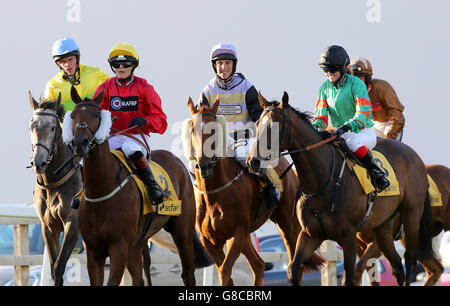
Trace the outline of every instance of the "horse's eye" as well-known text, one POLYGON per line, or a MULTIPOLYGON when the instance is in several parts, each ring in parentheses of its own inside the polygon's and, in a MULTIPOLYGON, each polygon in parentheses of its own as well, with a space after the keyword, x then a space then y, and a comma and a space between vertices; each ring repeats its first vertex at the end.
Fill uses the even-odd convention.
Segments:
POLYGON ((55 127, 51 127, 51 131, 53 132, 57 129, 55 127))
POLYGON ((96 113, 95 116, 96 118, 100 118, 100 113, 96 113))
POLYGON ((71 119, 74 119, 74 115, 72 113, 70 116, 71 119))

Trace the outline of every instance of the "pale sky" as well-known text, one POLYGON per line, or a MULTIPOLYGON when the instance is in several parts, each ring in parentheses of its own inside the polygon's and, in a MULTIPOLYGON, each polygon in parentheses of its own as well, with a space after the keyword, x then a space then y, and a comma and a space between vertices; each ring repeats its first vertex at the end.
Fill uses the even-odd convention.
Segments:
POLYGON ((324 72, 317 66, 322 49, 332 44, 342 45, 348 52, 350 57, 360 56, 368 58, 373 65, 374 77, 387 80, 395 89, 405 108, 406 123, 403 141, 417 151, 427 165, 435 163, 450 166, 450 147, 447 123, 449 109, 447 76, 449 71, 450 39, 450 2, 446 0, 425 1, 413 0, 314 0, 234 0, 222 1, 200 0, 185 1, 99 0, 35 0, 0 1, 2 16, 0 20, 1 38, 0 58, 5 59, 0 77, 3 99, 3 117, 0 121, 0 134, 3 141, 0 153, 1 184, 0 203, 23 204, 32 203, 32 192, 36 177, 32 169, 25 168, 30 163, 31 149, 28 125, 32 112, 26 95, 29 89, 37 99, 44 91, 46 82, 57 73, 58 69, 51 58, 51 47, 56 39, 66 36, 73 37, 81 48, 81 63, 99 67, 112 76, 106 57, 112 46, 119 42, 127 42, 135 45, 141 60, 136 75, 147 79, 161 96, 163 109, 167 115, 169 126, 164 136, 152 135, 152 148, 170 150, 181 157, 180 122, 189 116, 186 104, 189 96, 196 100, 205 84, 214 76, 209 57, 211 49, 216 43, 227 42, 235 45, 239 59, 237 70, 246 76, 266 98, 279 100, 284 90, 289 93, 291 104, 303 111, 313 111, 318 88, 325 81, 324 72))

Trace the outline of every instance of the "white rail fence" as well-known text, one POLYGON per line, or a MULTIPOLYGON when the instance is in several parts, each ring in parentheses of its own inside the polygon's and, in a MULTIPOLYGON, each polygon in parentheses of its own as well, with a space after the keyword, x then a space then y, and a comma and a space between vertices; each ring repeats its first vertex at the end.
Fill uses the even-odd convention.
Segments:
MULTIPOLYGON (((42 255, 29 255, 29 235, 28 226, 31 224, 39 224, 40 222, 32 205, 30 208, 18 207, 14 205, 0 205, 0 224, 13 225, 14 229, 14 255, 0 255, 0 266, 14 266, 14 277, 16 286, 26 286, 29 282, 29 273, 31 265, 42 265, 41 281, 41 285, 51 285, 49 260, 46 252, 42 255)), ((343 259, 342 252, 337 251, 334 242, 326 241, 321 248, 321 253, 328 261, 327 266, 322 269, 322 285, 337 285, 337 280, 336 261, 343 259)), ((152 254, 152 263, 159 264, 179 264, 180 260, 178 254, 165 255, 152 254)), ((287 253, 283 252, 261 252, 260 254, 265 262, 287 262, 288 258, 287 253)), ((214 265, 204 269, 203 285, 214 285, 213 274, 214 265)), ((78 259, 81 264, 86 264, 86 258, 85 254, 75 254, 70 257, 78 259)), ((131 280, 127 272, 122 281, 123 286, 131 284, 131 280)), ((244 263, 246 260, 242 255, 238 258, 237 263, 244 263)))
MULTIPOLYGON (((28 226, 31 224, 41 224, 33 206, 3 205, 0 206, 0 224, 14 225, 14 255, 0 255, 0 266, 14 266, 14 277, 16 286, 26 286, 29 282, 29 273, 31 265, 42 265, 41 281, 41 285, 51 285, 49 260, 46 251, 41 255, 29 255, 29 239, 28 226)), ((344 259, 341 251, 337 250, 335 242, 327 240, 321 246, 319 252, 326 258, 328 262, 321 270, 321 278, 322 286, 337 286, 337 273, 336 262, 344 259)), ((180 260, 178 254, 165 255, 152 254, 152 263, 157 264, 179 264, 180 260)), ((286 252, 261 252, 260 255, 265 262, 288 262, 288 257, 286 252)), ((214 265, 204 269, 203 278, 203 285, 214 285, 214 265)), ((81 264, 86 264, 86 258, 85 254, 74 254, 70 257, 78 259, 81 264)), ((122 285, 131 285, 131 277, 126 272, 122 281, 122 285)), ((242 255, 238 258, 237 263, 244 263, 246 260, 242 255)), ((372 277, 377 277, 378 270, 374 268, 372 277)))

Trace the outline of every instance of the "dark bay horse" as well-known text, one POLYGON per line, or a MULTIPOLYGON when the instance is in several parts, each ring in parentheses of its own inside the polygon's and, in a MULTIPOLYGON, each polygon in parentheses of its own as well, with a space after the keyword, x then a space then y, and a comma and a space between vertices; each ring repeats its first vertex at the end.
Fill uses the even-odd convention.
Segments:
MULTIPOLYGON (((340 155, 332 144, 328 143, 319 146, 307 147, 314 144, 323 143, 323 138, 313 127, 307 114, 300 112, 289 105, 287 93, 283 93, 282 102, 267 102, 260 94, 259 98, 264 110, 257 124, 257 141, 253 148, 257 147, 265 128, 277 123, 279 127, 279 153, 286 150, 290 154, 298 172, 300 181, 299 189, 300 199, 297 205, 297 214, 303 227, 299 236, 293 261, 288 268, 289 279, 294 285, 298 284, 298 272, 302 265, 320 245, 326 239, 337 241, 342 246, 344 254, 344 266, 346 277, 346 285, 353 285, 356 254, 356 234, 365 216, 368 199, 356 177, 346 167, 342 168, 344 158, 340 155), (335 187, 340 173, 340 169, 344 169, 339 187, 335 187)), ((402 143, 386 139, 379 142, 375 149, 384 154, 395 170, 399 185, 400 195, 387 197, 376 197, 372 212, 362 229, 369 228, 373 230, 380 248, 391 264, 398 283, 409 285, 418 258, 425 258, 431 255, 431 207, 426 204, 427 184, 426 170, 422 160, 410 147, 402 143), (394 247, 391 221, 398 212, 405 229, 406 250, 405 254, 406 270, 406 280, 401 260, 394 247)), ((249 165, 255 172, 259 171, 261 161, 269 157, 259 155, 253 149, 247 160, 249 165)), ((268 146, 272 145, 268 139, 268 146)))
POLYGON ((72 99, 76 105, 74 110, 66 115, 64 129, 65 141, 73 143, 76 153, 83 158, 84 196, 81 201, 79 209, 79 228, 86 246, 88 269, 91 285, 103 285, 105 259, 110 256, 110 273, 107 285, 119 285, 126 265, 131 275, 133 285, 143 285, 142 271, 143 265, 142 249, 150 237, 162 228, 170 233, 178 249, 183 271, 181 275, 185 285, 195 285, 194 264, 209 259, 195 232, 195 205, 193 189, 188 172, 182 162, 170 152, 161 150, 152 151, 152 159, 164 168, 169 175, 176 193, 182 202, 182 213, 178 216, 166 216, 151 213, 144 216, 141 195, 133 179, 126 183, 129 174, 122 167, 120 162, 110 152, 107 139, 111 126, 110 112, 100 109, 100 104, 103 98, 103 91, 93 100, 82 100, 73 86, 71 92, 72 99), (118 192, 112 196, 114 190, 118 192))
MULTIPOLYGON (((437 236, 442 230, 446 231, 450 230, 450 209, 449 205, 450 189, 450 169, 442 165, 426 165, 427 172, 432 178, 436 184, 441 194, 443 206, 432 206, 432 222, 433 236, 437 236)), ((364 269, 370 270, 370 267, 367 267, 368 260, 372 258, 378 258, 381 254, 375 239, 374 233, 370 229, 366 229, 357 234, 358 242, 358 255, 360 258, 356 267, 355 276, 355 283, 360 285, 364 269)), ((444 269, 440 261, 433 256, 428 257, 430 258, 420 259, 420 263, 424 268, 427 274, 427 279, 424 285, 429 286, 435 285, 444 269)), ((400 221, 397 217, 393 226, 393 236, 397 234, 400 228, 400 221)), ((378 281, 372 281, 371 285, 379 285, 378 281)))
POLYGON ((63 276, 67 262, 73 250, 79 236, 77 214, 71 207, 72 197, 83 187, 77 158, 74 158, 74 152, 62 142, 62 123, 65 112, 63 107, 60 103, 61 95, 56 99, 37 102, 29 92, 29 100, 33 113, 29 126, 31 135, 32 151, 31 163, 37 176, 37 180, 34 191, 34 204, 41 222, 43 237, 48 252, 51 269, 51 274, 55 285, 63 285, 63 276), (60 235, 64 231, 62 246, 60 248, 60 235))
MULTIPOLYGON (((195 175, 197 187, 196 191, 197 213, 197 227, 201 235, 202 242, 212 257, 219 273, 219 277, 222 285, 233 285, 232 274, 233 265, 241 253, 247 258, 254 275, 254 285, 263 285, 265 264, 253 247, 250 237, 250 233, 257 229, 270 218, 278 227, 287 249, 288 255, 291 260, 300 228, 299 222, 293 213, 297 177, 291 169, 282 180, 283 192, 280 200, 277 206, 268 209, 263 194, 260 190, 259 183, 231 157, 227 157, 223 154, 205 154, 206 143, 211 135, 205 131, 204 127, 211 123, 218 124, 219 116, 217 112, 219 100, 215 101, 212 107, 208 105, 203 105, 196 109, 191 98, 188 99, 188 107, 192 116, 187 133, 195 155, 196 168, 195 175), (222 250, 227 243, 227 254, 222 250)), ((316 269, 326 261, 319 255, 314 253, 312 259, 306 263, 309 268, 316 269)), ((220 142, 226 148, 226 141, 219 141, 227 133, 224 125, 220 133, 215 129, 214 151, 220 142)), ((288 164, 286 160, 282 159, 276 169, 279 174, 287 168, 288 164)))

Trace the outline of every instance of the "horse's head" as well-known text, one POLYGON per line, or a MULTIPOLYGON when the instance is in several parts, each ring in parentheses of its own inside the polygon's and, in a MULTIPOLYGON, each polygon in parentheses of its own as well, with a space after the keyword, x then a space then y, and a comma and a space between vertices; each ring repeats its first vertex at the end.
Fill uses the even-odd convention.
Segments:
POLYGON ((110 111, 102 110, 101 109, 100 105, 103 99, 104 93, 103 89, 93 100, 85 98, 83 101, 73 85, 71 91, 71 98, 76 105, 73 111, 68 111, 64 119, 63 138, 65 143, 72 143, 75 151, 78 156, 85 157, 92 148, 97 144, 103 143, 108 137, 112 124, 110 111))
POLYGON ((28 94, 30 105, 33 110, 33 114, 29 124, 31 138, 32 150, 31 164, 38 175, 45 172, 54 155, 56 154, 57 143, 60 139, 62 133, 61 130, 61 122, 63 121, 64 113, 64 108, 61 104, 61 93, 56 100, 46 100, 38 102, 33 98, 30 92, 28 94))
POLYGON ((288 145, 286 134, 286 132, 289 127, 289 118, 287 112, 289 98, 287 93, 285 91, 280 102, 275 101, 269 102, 259 92, 258 95, 259 101, 264 110, 256 124, 256 141, 251 150, 247 158, 247 164, 251 172, 259 173, 263 167, 267 167, 269 165, 274 166, 278 162, 280 154, 288 145))
POLYGON ((192 116, 192 119, 185 121, 184 138, 185 151, 191 152, 187 158, 195 160, 195 166, 203 178, 211 177, 213 173, 213 167, 220 157, 226 157, 226 141, 227 137, 226 130, 226 121, 225 117, 217 114, 218 107, 220 102, 218 96, 212 107, 204 104, 196 108, 191 98, 188 99, 188 107, 192 116))

